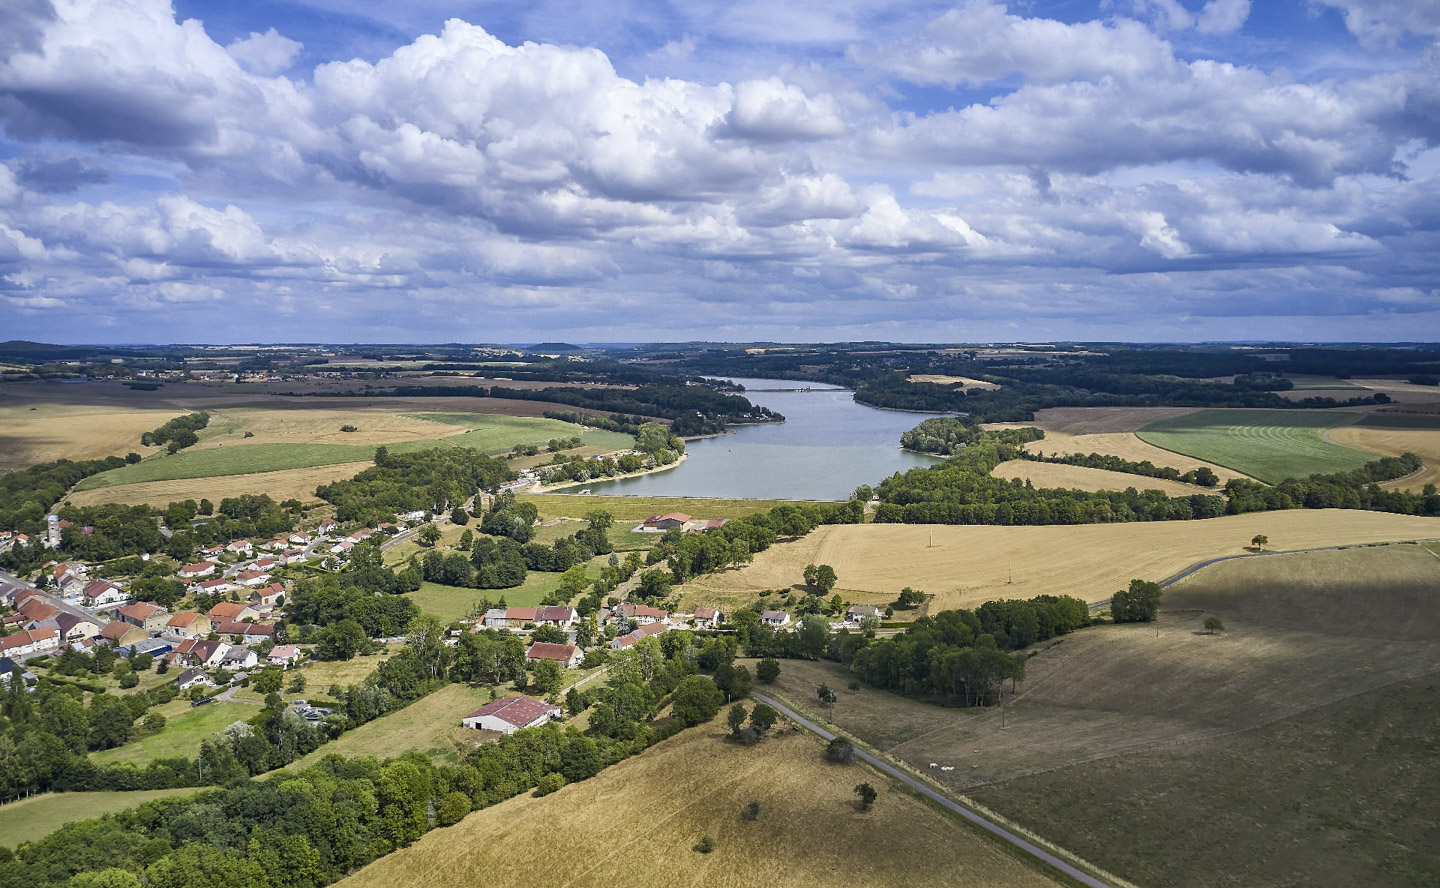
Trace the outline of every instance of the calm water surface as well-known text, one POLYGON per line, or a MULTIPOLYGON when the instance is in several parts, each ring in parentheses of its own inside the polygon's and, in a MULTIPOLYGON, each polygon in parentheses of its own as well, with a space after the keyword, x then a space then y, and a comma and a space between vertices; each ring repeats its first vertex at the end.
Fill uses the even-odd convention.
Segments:
POLYGON ((850 391, 812 384, 810 392, 787 391, 768 392, 763 389, 791 389, 804 384, 783 380, 737 378, 750 402, 781 412, 788 420, 781 424, 734 427, 734 434, 686 442, 689 458, 677 468, 635 478, 591 483, 586 487, 596 495, 693 496, 731 498, 844 499, 861 483, 873 484, 898 471, 933 464, 933 459, 899 450, 899 435, 928 417, 921 414, 874 409, 855 402, 850 391))

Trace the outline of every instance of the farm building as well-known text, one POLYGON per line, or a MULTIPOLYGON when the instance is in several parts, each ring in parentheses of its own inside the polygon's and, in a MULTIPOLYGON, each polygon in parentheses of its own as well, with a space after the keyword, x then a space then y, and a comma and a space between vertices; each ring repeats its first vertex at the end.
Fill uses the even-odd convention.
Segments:
POLYGON ((647 532, 661 532, 674 528, 682 527, 692 520, 691 515, 676 512, 653 516, 643 520, 641 530, 647 532))
POLYGON ((165 628, 168 633, 186 638, 193 638, 205 636, 212 630, 212 624, 208 618, 194 611, 187 611, 175 614, 165 623, 165 628))
POLYGON ((133 604, 120 607, 116 613, 119 619, 142 629, 147 632, 160 631, 165 627, 170 617, 170 613, 154 602, 138 602, 133 604))
POLYGON ((518 696, 491 702, 465 717, 460 721, 463 727, 480 730, 489 730, 509 734, 524 728, 540 726, 561 715, 561 708, 527 696, 518 696))
POLYGON ((116 620, 107 624, 100 630, 99 637, 117 646, 126 645, 132 645, 143 640, 148 637, 145 630, 131 623, 121 620, 116 620))
POLYGON ((583 653, 576 645, 541 642, 536 642, 528 649, 526 654, 527 660, 551 660, 560 664, 563 668, 570 669, 576 668, 583 659, 583 653))
POLYGON ((253 620, 259 617, 259 613, 247 604, 227 602, 220 602, 213 606, 205 615, 213 622, 239 622, 249 619, 253 620))

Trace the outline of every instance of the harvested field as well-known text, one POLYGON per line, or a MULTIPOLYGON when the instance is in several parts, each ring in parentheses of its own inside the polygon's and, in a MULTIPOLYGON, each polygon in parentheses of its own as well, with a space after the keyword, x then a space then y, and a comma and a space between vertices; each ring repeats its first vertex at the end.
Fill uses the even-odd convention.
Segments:
POLYGON ((1419 473, 1388 483, 1382 486, 1418 491, 1428 484, 1436 483, 1440 476, 1436 471, 1440 464, 1440 427, 1432 429, 1377 428, 1365 425, 1354 425, 1329 430, 1327 437, 1336 444, 1390 456, 1397 456, 1411 451, 1421 458, 1425 465, 1419 473))
POLYGON ((570 495, 558 494, 524 495, 524 501, 535 504, 542 519, 547 521, 559 517, 582 518, 587 511, 601 509, 610 512, 615 519, 614 533, 625 530, 651 516, 673 512, 681 512, 699 519, 732 519, 768 510, 780 504, 799 505, 812 504, 805 501, 668 497, 570 495))
POLYGON ((76 460, 125 455, 130 452, 147 453, 156 450, 140 446, 140 436, 184 412, 166 408, 151 410, 121 409, 48 403, 37 403, 32 411, 31 405, 0 407, 0 471, 7 471, 62 458, 76 460))
POLYGON ((1091 491, 1113 490, 1120 491, 1133 487, 1139 490, 1160 490, 1171 496, 1187 496, 1210 491, 1198 486, 1175 481, 1088 467, 1020 460, 1012 460, 1000 464, 990 473, 997 478, 1029 479, 1036 488, 1061 488, 1091 491))
POLYGON ((973 829, 900 791, 868 768, 826 766, 820 745, 805 735, 784 732, 751 749, 724 742, 719 721, 688 730, 589 779, 542 798, 524 795, 470 815, 454 827, 435 830, 411 846, 384 857, 339 883, 346 888, 423 884, 435 888, 458 888, 475 884, 518 885, 533 880, 535 860, 544 860, 545 881, 574 888, 617 886, 719 888, 772 885, 790 888, 864 886, 1050 886, 1058 883, 1020 861, 973 829), (871 812, 856 814, 852 787, 866 779, 881 791, 871 812), (716 850, 705 856, 691 849, 704 834, 713 837, 716 850), (763 806, 759 820, 748 822, 740 813, 752 799, 763 806))
POLYGON ((1348 510, 1293 510, 1178 522, 1026 527, 870 524, 822 526, 801 540, 779 544, 756 556, 752 565, 702 577, 682 587, 687 601, 705 599, 704 603, 749 604, 759 590, 789 587, 800 582, 805 564, 829 563, 838 572, 838 591, 855 603, 892 603, 901 587, 912 586, 935 595, 929 610, 975 606, 994 598, 1027 598, 1041 594, 1069 594, 1091 602, 1102 601, 1133 578, 1161 581, 1205 559, 1242 553, 1255 533, 1268 535, 1272 547, 1282 549, 1440 537, 1440 519, 1348 510))
MULTIPOLYGON (((1166 450, 1143 441, 1132 432, 1114 432, 1077 435, 1047 429, 1044 440, 1029 443, 1024 447, 1029 452, 1058 455, 1100 453, 1138 462, 1149 461, 1156 466, 1168 466, 1183 472, 1208 466, 1221 480, 1222 484, 1232 478, 1247 477, 1243 473, 1203 460, 1166 450)), ((989 424, 986 428, 1003 427, 1022 427, 1023 423, 1011 424, 989 424)))
POLYGON ((1440 709, 1440 561, 1425 546, 1400 545, 1245 559, 1209 567, 1166 591, 1159 626, 1099 626, 1036 646, 1018 691, 1000 709, 944 709, 870 689, 844 690, 850 678, 837 664, 785 660, 771 691, 814 712, 814 688, 824 682, 840 695, 832 713, 838 726, 1120 876, 1148 885, 1408 885, 1437 866, 1434 824, 1440 821, 1440 768, 1435 755, 1440 709), (1202 619, 1221 616, 1227 630, 1215 636, 1199 631, 1202 619), (936 774, 929 761, 957 768, 936 774))
POLYGON ((464 433, 462 428, 416 415, 375 409, 366 410, 301 408, 289 409, 240 408, 222 410, 212 414, 210 425, 201 433, 202 441, 195 449, 240 444, 252 445, 274 443, 368 445, 445 437, 464 433), (356 432, 340 432, 342 425, 355 425, 356 432))
POLYGON ((145 504, 162 507, 177 500, 208 498, 217 503, 224 498, 250 493, 265 493, 277 501, 293 498, 306 502, 316 501, 315 490, 319 485, 349 478, 373 465, 373 460, 279 471, 138 483, 76 491, 69 495, 68 500, 72 505, 83 506, 106 502, 130 505, 145 504))
POLYGON ((1325 430, 1355 422, 1361 414, 1333 411, 1293 410, 1208 409, 1150 424, 1136 433, 1142 440, 1160 447, 1214 462, 1245 473, 1267 483, 1276 483, 1289 477, 1299 477, 1315 473, 1349 471, 1375 459, 1374 455, 1332 443, 1324 437, 1325 430))
POLYGON ((1123 432, 1135 432, 1151 423, 1166 419, 1170 419, 1196 412, 1197 408, 1185 407, 1063 407, 1037 410, 1034 422, 1016 424, 1021 426, 1029 425, 1072 435, 1086 435, 1123 432))
POLYGON ((954 376, 930 374, 909 375, 907 381, 917 383, 930 383, 944 385, 957 385, 966 389, 994 390, 1001 388, 998 384, 962 376, 954 376))

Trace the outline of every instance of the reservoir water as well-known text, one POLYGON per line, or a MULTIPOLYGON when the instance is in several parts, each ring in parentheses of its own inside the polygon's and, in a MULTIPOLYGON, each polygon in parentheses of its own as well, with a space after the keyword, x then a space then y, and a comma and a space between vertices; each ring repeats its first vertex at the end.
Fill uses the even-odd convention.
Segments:
POLYGON ((934 459, 901 451, 899 436, 928 417, 922 414, 875 409, 855 402, 849 390, 784 380, 737 378, 750 402, 778 411, 788 419, 785 423, 734 427, 732 434, 686 442, 689 458, 676 468, 628 479, 594 482, 585 486, 595 495, 687 496, 735 498, 844 500, 859 484, 874 484, 898 471, 933 464, 934 459), (808 384, 811 391, 794 391, 808 384))

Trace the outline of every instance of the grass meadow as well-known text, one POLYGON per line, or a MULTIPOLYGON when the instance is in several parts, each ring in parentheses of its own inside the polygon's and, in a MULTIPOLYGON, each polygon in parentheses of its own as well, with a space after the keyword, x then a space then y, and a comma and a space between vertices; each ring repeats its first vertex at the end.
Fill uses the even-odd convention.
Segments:
POLYGON ((188 700, 178 698, 170 703, 150 710, 166 716, 167 726, 158 733, 115 748, 91 753, 90 759, 98 764, 125 763, 143 767, 152 760, 174 756, 192 757, 197 754, 204 739, 238 721, 245 721, 259 713, 259 708, 251 704, 219 702, 192 708, 188 700))
POLYGON ((861 766, 831 766, 822 761, 823 747, 807 735, 780 731, 755 748, 726 743, 720 719, 686 731, 589 779, 539 799, 528 794, 471 814, 455 826, 434 830, 415 844, 379 860, 338 883, 345 888, 423 884, 435 888, 459 888, 477 883, 514 886, 532 881, 541 860, 545 881, 574 888, 669 888, 676 885, 711 888, 770 885, 804 888, 985 885, 1006 888, 1060 885, 964 823, 897 789, 877 773, 861 766), (853 787, 866 780, 881 792, 871 811, 857 814, 853 787), (700 854, 691 849, 706 834, 716 842, 712 854, 700 854), (760 816, 752 822, 741 815, 751 800, 761 803, 760 816))
POLYGON ((12 848, 24 843, 37 840, 49 835, 68 823, 99 817, 105 814, 130 808, 160 798, 191 795, 204 791, 203 787, 178 789, 119 792, 83 792, 49 793, 0 805, 0 844, 12 848))
POLYGON ((1360 414, 1328 411, 1225 409, 1208 409, 1151 423, 1136 433, 1139 438, 1156 446, 1219 464, 1272 484, 1288 478, 1318 473, 1354 470, 1378 457, 1374 454, 1331 443, 1324 434, 1327 429, 1348 425, 1360 418, 1360 414))
POLYGON ((413 750, 420 751, 438 762, 457 763, 464 751, 487 735, 460 727, 461 719, 490 701, 489 689, 451 683, 403 708, 359 727, 324 745, 287 768, 293 770, 306 767, 331 754, 392 758, 413 750))

